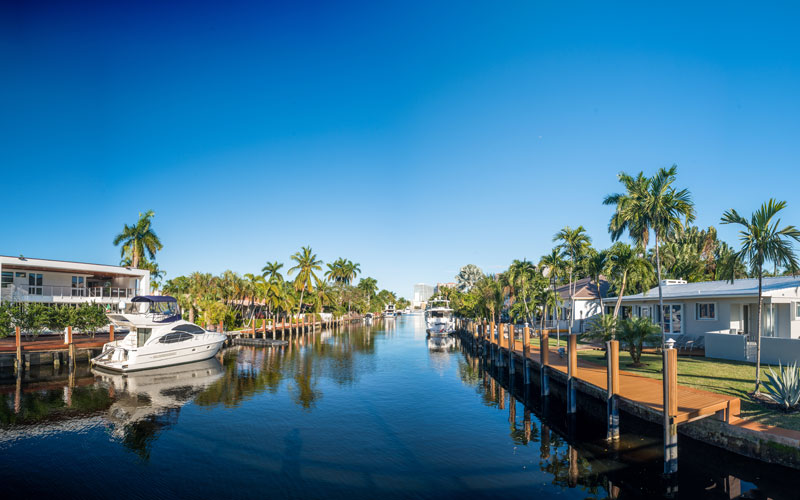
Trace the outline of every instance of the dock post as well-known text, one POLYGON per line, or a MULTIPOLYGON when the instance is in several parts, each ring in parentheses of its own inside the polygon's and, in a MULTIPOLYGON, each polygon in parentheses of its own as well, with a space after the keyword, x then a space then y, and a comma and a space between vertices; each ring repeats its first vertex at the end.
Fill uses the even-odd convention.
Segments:
POLYGON ((576 344, 577 336, 571 333, 568 336, 568 363, 567 398, 567 413, 572 414, 576 412, 576 398, 575 379, 577 375, 577 346, 576 344))
POLYGON ((509 375, 512 376, 515 374, 515 365, 514 361, 515 343, 514 325, 509 323, 508 328, 508 353, 509 371, 509 375))
POLYGON ((223 333, 224 333, 224 325, 222 319, 219 323, 218 328, 218 332, 223 333))
POLYGON ((530 339, 530 328, 527 326, 525 326, 523 332, 523 347, 522 358, 523 380, 526 386, 530 384, 530 372, 528 360, 528 357, 530 349, 529 345, 530 339))
POLYGON ((114 342, 115 330, 115 328, 113 324, 112 323, 109 327, 109 342, 114 342))
POLYGON ((619 440, 619 425, 618 396, 619 390, 619 341, 615 340, 611 340, 606 343, 607 369, 607 439, 612 440, 619 440))
POLYGON ((21 334, 20 327, 16 325, 15 330, 15 346, 16 350, 15 367, 15 372, 20 373, 22 369, 23 364, 22 355, 21 338, 21 334))
POLYGON ((74 365, 75 361, 75 348, 73 340, 73 335, 72 326, 68 326, 67 329, 68 354, 68 366, 71 370, 74 365))
POLYGON ((256 319, 257 318, 253 317, 252 334, 252 338, 255 339, 256 337, 256 319))
POLYGON ((493 321, 489 323, 489 337, 490 341, 489 348, 489 357, 490 361, 494 364, 495 358, 495 325, 493 321))
POLYGON ((543 330, 540 339, 540 367, 541 389, 541 396, 549 396, 549 375, 548 371, 549 355, 549 334, 547 330, 543 330))
POLYGON ((677 425, 675 418, 677 414, 677 351, 674 347, 670 347, 663 350, 663 378, 664 396, 663 400, 664 416, 664 473, 668 475, 676 473, 678 469, 678 458, 677 425))
POLYGON ((502 366, 503 358, 502 348, 503 344, 504 330, 504 325, 502 322, 498 322, 497 329, 497 349, 496 353, 498 366, 502 366))

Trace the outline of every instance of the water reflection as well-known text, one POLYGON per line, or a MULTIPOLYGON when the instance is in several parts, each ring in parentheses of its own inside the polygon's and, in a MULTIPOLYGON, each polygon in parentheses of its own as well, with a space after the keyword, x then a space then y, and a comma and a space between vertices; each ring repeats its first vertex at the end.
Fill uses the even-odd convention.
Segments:
MULTIPOLYGON (((668 486, 661 481, 661 438, 657 428, 627 418, 622 439, 613 446, 605 441, 604 408, 582 407, 578 419, 566 415, 556 387, 552 397, 541 400, 537 384, 526 390, 520 373, 510 380, 507 368, 497 369, 471 353, 459 339, 426 339, 422 317, 402 317, 392 322, 307 334, 280 348, 232 347, 205 362, 125 375, 90 371, 81 365, 73 372, 43 369, 0 384, 0 457, 0 480, 14 491, 27 493, 32 485, 22 473, 49 456, 57 457, 54 471, 63 471, 73 489, 64 495, 76 496, 85 491, 103 492, 102 481, 118 474, 142 479, 142 496, 158 496, 178 479, 181 489, 175 496, 264 497, 264 493, 281 496, 375 497, 441 497, 528 494, 540 498, 659 498, 668 486), (76 464, 82 457, 109 457, 106 474, 80 475, 88 467, 107 467, 98 460, 76 464), (78 453, 64 443, 87 445, 78 453)), ((760 498, 795 498, 794 472, 737 457, 703 445, 682 440, 679 498, 736 498, 740 493, 760 498)))

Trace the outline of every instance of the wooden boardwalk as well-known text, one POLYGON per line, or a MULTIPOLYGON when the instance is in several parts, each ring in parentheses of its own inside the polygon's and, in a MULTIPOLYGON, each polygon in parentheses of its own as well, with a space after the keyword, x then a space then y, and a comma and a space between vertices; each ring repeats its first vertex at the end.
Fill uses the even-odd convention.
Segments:
MULTIPOLYGON (((737 422, 740 411, 740 399, 738 398, 678 385, 676 424, 684 423, 710 416, 714 416, 729 423, 737 422)), ((633 373, 619 370, 619 397, 630 404, 652 412, 663 413, 663 388, 661 380, 649 378, 633 373)), ((607 367, 578 359, 576 378, 581 382, 595 387, 603 392, 607 391, 607 367)), ((557 349, 550 348, 548 367, 567 376, 567 354, 561 359, 557 349)), ((539 367, 541 363, 541 355, 538 346, 531 344, 528 357, 533 366, 539 367)), ((522 359, 524 342, 516 340, 512 349, 514 359, 522 359)), ((500 339, 499 348, 506 353, 508 352, 508 339, 500 339)), ((487 342, 492 343, 491 339, 483 339, 487 342)), ((498 346, 497 339, 493 343, 498 346)))
MULTIPOLYGON (((49 335, 42 335, 35 339, 26 340, 24 335, 21 340, 22 352, 28 352, 67 351, 68 345, 64 343, 63 337, 59 335, 49 335)), ((93 338, 82 335, 74 335, 74 342, 76 349, 90 349, 101 348, 109 339, 109 333, 99 333, 93 338)), ((16 349, 15 338, 13 335, 0 340, 0 354, 7 353, 14 354, 16 349)), ((122 338, 118 334, 116 338, 122 338)))

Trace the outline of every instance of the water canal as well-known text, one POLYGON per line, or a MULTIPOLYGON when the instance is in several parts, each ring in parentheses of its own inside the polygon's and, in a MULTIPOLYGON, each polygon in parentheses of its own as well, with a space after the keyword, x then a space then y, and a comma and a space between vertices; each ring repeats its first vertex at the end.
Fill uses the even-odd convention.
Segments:
POLYGON ((682 437, 680 445, 680 472, 675 483, 662 481, 660 429, 627 417, 619 447, 607 447, 601 407, 595 417, 584 411, 571 421, 563 412, 563 402, 555 395, 542 402, 534 389, 528 397, 520 383, 489 372, 458 344, 428 347, 422 316, 408 316, 370 327, 354 326, 332 334, 327 331, 283 348, 231 347, 224 352, 223 359, 124 376, 95 375, 83 365, 70 380, 65 374, 33 371, 18 385, 9 373, 0 385, 0 483, 4 498, 25 498, 52 495, 69 498, 232 498, 303 497, 313 498, 396 497, 432 498, 530 495, 534 498, 657 498, 672 489, 678 498, 798 498, 797 472, 742 458, 682 437))

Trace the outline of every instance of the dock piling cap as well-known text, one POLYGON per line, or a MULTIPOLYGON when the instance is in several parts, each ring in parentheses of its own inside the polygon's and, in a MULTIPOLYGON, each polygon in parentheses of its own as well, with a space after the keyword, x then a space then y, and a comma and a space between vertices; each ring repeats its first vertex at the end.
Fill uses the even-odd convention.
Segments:
POLYGON ((670 338, 664 342, 667 349, 673 349, 676 343, 676 342, 674 339, 670 338))

